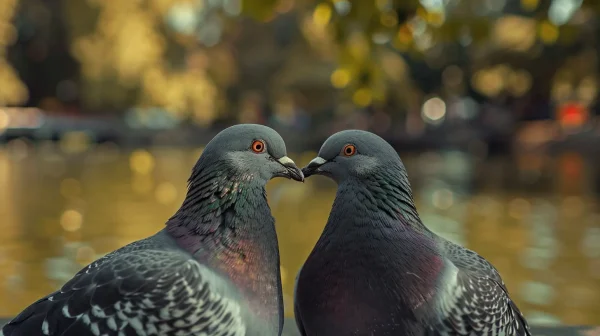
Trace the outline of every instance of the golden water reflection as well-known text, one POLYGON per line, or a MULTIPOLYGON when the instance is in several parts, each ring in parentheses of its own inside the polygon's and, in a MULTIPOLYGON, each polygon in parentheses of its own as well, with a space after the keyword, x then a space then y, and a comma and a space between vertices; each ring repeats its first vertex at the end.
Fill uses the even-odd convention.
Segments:
MULTIPOLYGON (((413 184, 415 197, 424 222, 435 231, 480 253, 497 266, 515 299, 533 323, 600 324, 600 220, 594 188, 600 180, 593 166, 574 153, 554 158, 531 156, 513 159, 495 159, 481 162, 464 154, 450 152, 405 156, 405 162, 413 184)), ((185 194, 187 177, 201 150, 159 148, 125 151, 113 145, 102 145, 91 151, 65 154, 61 148, 50 144, 40 145, 37 149, 26 143, 13 142, 0 150, 0 316, 12 316, 39 297, 55 289, 80 268, 102 254, 135 240, 155 233, 178 207, 185 194)), ((281 251, 283 280, 287 315, 293 315, 292 303, 294 276, 321 232, 334 196, 334 183, 316 176, 303 184, 285 180, 275 180, 269 184, 269 199, 276 219, 281 251)), ((315 153, 291 155, 299 164, 307 163, 315 153)))

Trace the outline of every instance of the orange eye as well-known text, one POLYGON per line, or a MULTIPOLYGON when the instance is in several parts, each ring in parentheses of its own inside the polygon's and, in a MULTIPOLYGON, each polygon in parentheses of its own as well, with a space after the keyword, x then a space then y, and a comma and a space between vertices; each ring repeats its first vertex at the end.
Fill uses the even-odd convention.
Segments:
POLYGON ((349 144, 345 146, 342 151, 343 155, 348 156, 353 156, 356 152, 356 148, 354 145, 350 144, 349 144))
POLYGON ((261 140, 256 140, 252 143, 251 148, 255 153, 263 153, 266 147, 265 143, 261 140))

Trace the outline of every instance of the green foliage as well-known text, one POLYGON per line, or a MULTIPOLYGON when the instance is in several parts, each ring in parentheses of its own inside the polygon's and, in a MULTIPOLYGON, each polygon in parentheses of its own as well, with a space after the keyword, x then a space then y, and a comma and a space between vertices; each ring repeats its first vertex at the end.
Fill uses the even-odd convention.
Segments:
POLYGON ((242 12, 247 15, 255 19, 260 21, 264 21, 274 16, 275 14, 275 9, 278 3, 278 0, 242 0, 242 12))

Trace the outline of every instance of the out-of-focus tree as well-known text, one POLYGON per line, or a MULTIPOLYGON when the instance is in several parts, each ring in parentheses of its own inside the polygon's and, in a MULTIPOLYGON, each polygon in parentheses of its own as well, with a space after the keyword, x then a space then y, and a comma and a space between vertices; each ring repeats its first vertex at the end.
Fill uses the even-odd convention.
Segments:
POLYGON ((16 13, 18 0, 4 0, 0 2, 0 91, 0 106, 11 105, 16 105, 24 103, 27 99, 28 95, 26 88, 19 78, 15 70, 7 61, 6 56, 7 48, 15 42, 17 38, 17 33, 15 27, 11 24, 13 17, 16 13))
POLYGON ((167 110, 177 119, 189 118, 200 124, 206 124, 215 118, 218 91, 213 80, 207 74, 207 69, 210 65, 209 56, 190 37, 166 32, 163 22, 169 10, 181 3, 175 0, 118 1, 94 1, 64 0, 63 5, 69 25, 72 41, 72 52, 81 64, 84 99, 91 106, 101 106, 108 101, 116 102, 119 106, 162 107, 167 110), (168 62, 174 58, 178 58, 176 62, 168 62), (185 52, 180 49, 187 47, 185 52))
MULTIPOLYGON (((201 123, 211 122, 229 101, 226 96, 232 87, 246 87, 277 91, 283 83, 291 82, 281 76, 322 80, 357 105, 364 106, 392 98, 414 109, 422 102, 418 93, 439 92, 474 95, 494 99, 507 96, 518 98, 533 92, 547 99, 554 93, 555 74, 585 49, 598 51, 596 17, 600 10, 600 2, 589 0, 227 0, 142 0, 136 1, 54 0, 59 6, 71 46, 70 51, 81 66, 80 84, 82 100, 86 107, 161 106, 180 119, 188 118, 201 123), (326 73, 325 77, 309 71, 310 67, 326 73), (298 33, 288 28, 297 27, 298 33)), ((4 0, 1 5, 10 9, 1 11, 0 22, 8 22, 18 0, 4 0)), ((9 95, 14 99, 24 97, 22 93, 9 95)), ((596 71, 595 65, 591 67, 581 73, 596 71)), ((41 0, 20 0, 30 3, 41 0)), ((588 78, 585 83, 596 82, 588 78)))
POLYGON ((330 81, 333 88, 343 89, 356 105, 365 106, 377 100, 385 100, 389 81, 405 89, 406 77, 406 67, 399 55, 384 47, 390 44, 396 45, 404 50, 410 50, 412 40, 410 20, 421 6, 418 0, 388 0, 354 1, 339 0, 325 1, 261 0, 257 1, 245 0, 242 6, 242 12, 258 20, 269 21, 275 16, 293 10, 299 13, 297 20, 304 37, 321 58, 328 59, 337 64, 330 74, 330 81))

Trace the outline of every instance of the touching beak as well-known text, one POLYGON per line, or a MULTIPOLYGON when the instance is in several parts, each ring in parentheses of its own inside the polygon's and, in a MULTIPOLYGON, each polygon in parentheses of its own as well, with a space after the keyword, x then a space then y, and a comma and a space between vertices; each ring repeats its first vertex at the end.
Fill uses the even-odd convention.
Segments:
POLYGON ((302 172, 306 178, 307 177, 320 173, 319 172, 319 167, 320 167, 327 162, 326 160, 320 157, 317 157, 310 161, 308 165, 303 168, 302 167, 302 172))
POLYGON ((296 165, 293 160, 286 156, 284 156, 277 160, 278 162, 286 168, 286 171, 284 172, 280 175, 279 176, 290 178, 297 181, 302 182, 304 182, 304 176, 302 172, 296 165))

